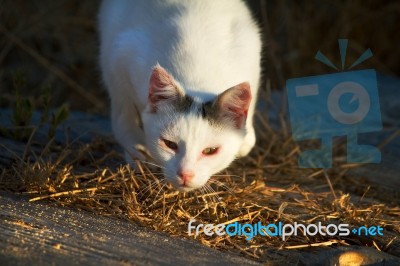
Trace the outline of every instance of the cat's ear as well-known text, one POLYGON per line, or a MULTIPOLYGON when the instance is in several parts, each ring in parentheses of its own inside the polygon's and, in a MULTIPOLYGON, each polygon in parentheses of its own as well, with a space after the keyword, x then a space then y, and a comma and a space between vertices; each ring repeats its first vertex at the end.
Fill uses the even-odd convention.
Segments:
POLYGON ((241 130, 245 124, 249 106, 252 98, 251 94, 250 85, 248 82, 244 82, 228 89, 222 93, 218 96, 215 102, 220 114, 220 117, 225 120, 232 121, 237 128, 241 130))
POLYGON ((178 98, 183 96, 184 94, 179 85, 174 79, 171 74, 168 73, 164 68, 157 64, 153 69, 150 78, 149 82, 149 86, 148 103, 152 112, 156 112, 159 105, 164 104, 171 104, 175 102, 178 98))

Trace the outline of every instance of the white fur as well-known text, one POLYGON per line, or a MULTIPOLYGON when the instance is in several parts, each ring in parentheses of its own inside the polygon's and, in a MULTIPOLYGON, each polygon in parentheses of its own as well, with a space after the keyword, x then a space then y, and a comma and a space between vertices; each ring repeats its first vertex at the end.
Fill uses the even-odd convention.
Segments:
POLYGON ((106 0, 102 2, 99 16, 101 40, 100 53, 100 62, 104 81, 111 99, 112 124, 115 137, 127 152, 127 158, 146 159, 138 150, 146 147, 154 159, 163 167, 166 178, 173 184, 177 184, 176 172, 179 167, 193 168, 195 176, 186 190, 201 187, 211 175, 227 167, 236 155, 245 156, 255 144, 255 137, 252 121, 259 83, 261 43, 258 29, 251 17, 250 13, 245 4, 238 0, 106 0), (247 134, 244 138, 237 132, 224 128, 216 128, 209 125, 206 121, 193 117, 174 116, 170 114, 150 113, 147 106, 149 79, 152 69, 158 63, 166 69, 180 85, 187 94, 204 102, 212 99, 227 89, 245 81, 249 82, 253 98, 250 105, 246 125, 247 134), (179 153, 171 154, 165 151, 157 144, 162 132, 180 144, 179 153), (200 159, 196 158, 203 149, 212 145, 218 145, 222 148, 218 154, 200 159), (144 131, 139 127, 140 119, 143 123, 144 131), (171 128, 171 122, 176 126, 171 128))
POLYGON ((194 171, 195 177, 182 190, 186 191, 203 186, 207 181, 211 175, 224 169, 233 161, 243 139, 243 135, 238 131, 229 130, 222 127, 216 127, 212 126, 205 120, 193 115, 183 116, 171 116, 167 114, 159 116, 159 119, 155 120, 151 118, 152 115, 146 114, 144 119, 151 119, 152 123, 145 123, 145 128, 147 139, 147 146, 156 161, 162 162, 165 168, 164 174, 168 181, 178 188, 180 184, 177 174, 177 169, 182 169, 186 171, 194 171), (175 153, 159 145, 158 141, 160 134, 164 137, 179 144, 179 150, 175 153), (208 147, 219 146, 224 143, 216 155, 206 156, 202 155, 202 150, 208 147))

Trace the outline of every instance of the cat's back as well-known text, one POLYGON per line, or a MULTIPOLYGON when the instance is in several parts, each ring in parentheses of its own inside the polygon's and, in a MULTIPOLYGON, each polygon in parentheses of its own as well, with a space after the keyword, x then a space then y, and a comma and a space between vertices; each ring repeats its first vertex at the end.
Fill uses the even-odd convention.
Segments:
POLYGON ((207 24, 210 19, 211 24, 217 20, 222 21, 226 18, 230 19, 235 16, 241 16, 244 10, 244 5, 241 0, 117 0, 103 0, 101 4, 99 16, 101 33, 112 29, 116 32, 133 27, 144 27, 156 24, 160 27, 164 27, 166 21, 175 19, 178 23, 180 19, 187 20, 192 19, 194 14, 205 19, 203 23, 207 24))
POLYGON ((249 11, 243 2, 238 0, 109 0, 103 0, 99 17, 100 24, 102 59, 104 64, 108 64, 112 58, 108 58, 115 49, 115 44, 124 43, 130 49, 127 53, 131 57, 123 59, 136 74, 135 82, 140 87, 145 86, 148 81, 148 73, 155 64, 159 63, 169 71, 186 88, 200 89, 206 92, 219 93, 215 88, 225 89, 246 80, 250 82, 253 88, 258 86, 260 53, 261 49, 261 42, 258 28, 254 22, 249 11))

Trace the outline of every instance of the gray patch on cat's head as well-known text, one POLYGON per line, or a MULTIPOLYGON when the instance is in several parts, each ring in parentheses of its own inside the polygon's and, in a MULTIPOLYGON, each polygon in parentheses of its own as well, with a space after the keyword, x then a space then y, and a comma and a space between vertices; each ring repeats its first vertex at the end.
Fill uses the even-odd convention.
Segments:
POLYGON ((219 111, 217 107, 214 103, 214 101, 208 101, 210 102, 202 103, 201 106, 201 114, 202 118, 208 120, 210 124, 217 125, 219 125, 223 123, 223 121, 220 116, 219 113, 219 111))
POLYGON ((176 111, 184 113, 190 112, 190 111, 192 108, 195 101, 194 100, 191 96, 187 95, 179 97, 175 103, 175 107, 176 111))
POLYGON ((203 119, 207 120, 210 124, 215 126, 218 125, 220 126, 226 123, 220 117, 218 108, 215 104, 215 99, 204 103, 197 101, 192 97, 188 95, 184 95, 186 96, 181 97, 176 101, 175 106, 175 111, 182 113, 190 113, 195 114, 203 119))
POLYGON ((207 120, 210 125, 215 126, 227 126, 231 127, 232 125, 231 121, 222 118, 220 114, 220 110, 218 109, 218 105, 215 103, 216 99, 211 100, 204 103, 198 101, 190 95, 185 95, 178 98, 176 102, 174 107, 177 112, 185 114, 194 114, 200 117, 205 120, 207 120))

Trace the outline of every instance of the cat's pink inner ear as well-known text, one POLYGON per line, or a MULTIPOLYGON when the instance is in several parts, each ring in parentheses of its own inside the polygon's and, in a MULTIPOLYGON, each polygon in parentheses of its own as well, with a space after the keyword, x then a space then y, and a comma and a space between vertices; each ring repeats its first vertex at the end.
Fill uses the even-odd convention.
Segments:
POLYGON ((180 92, 174 79, 166 70, 159 65, 156 65, 153 69, 150 78, 149 84, 149 88, 148 101, 151 108, 152 112, 157 112, 157 107, 160 103, 164 103, 173 101, 179 96, 180 92))
POLYGON ((244 126, 252 96, 251 95, 250 84, 247 82, 243 82, 227 90, 221 94, 218 98, 217 103, 222 115, 230 120, 234 121, 236 127, 241 128, 244 126))

